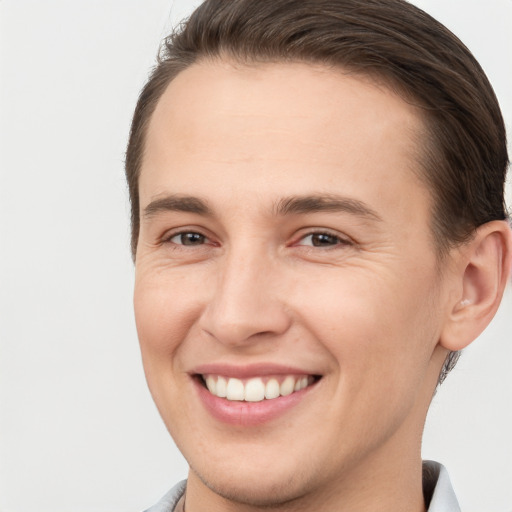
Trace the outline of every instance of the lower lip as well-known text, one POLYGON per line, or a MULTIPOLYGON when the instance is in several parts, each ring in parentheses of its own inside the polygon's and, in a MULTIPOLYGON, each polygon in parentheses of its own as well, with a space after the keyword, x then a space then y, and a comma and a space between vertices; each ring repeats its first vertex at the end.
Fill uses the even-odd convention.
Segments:
POLYGON ((284 414, 292 408, 300 403, 316 384, 311 385, 299 391, 294 392, 289 395, 267 400, 266 399, 259 402, 235 401, 231 401, 224 398, 220 398, 212 394, 194 377, 194 384, 200 399, 208 412, 219 421, 233 425, 242 426, 255 426, 264 424, 284 414))

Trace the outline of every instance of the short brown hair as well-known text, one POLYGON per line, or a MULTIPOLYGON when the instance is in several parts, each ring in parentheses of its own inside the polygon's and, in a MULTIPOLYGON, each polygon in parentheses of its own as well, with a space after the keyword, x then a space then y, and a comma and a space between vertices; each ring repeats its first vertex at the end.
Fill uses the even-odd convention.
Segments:
POLYGON ((156 66, 141 93, 134 114, 126 157, 126 172, 132 209, 132 250, 135 255, 139 229, 138 179, 144 153, 144 141, 148 123, 158 101, 168 85, 179 72, 201 59, 229 57, 243 63, 293 61, 321 63, 380 78, 423 110, 426 129, 420 173, 429 187, 434 199, 432 230, 438 248, 442 251, 467 240, 478 226, 492 220, 507 218, 504 190, 508 159, 504 122, 493 90, 481 67, 463 43, 440 23, 418 8, 402 0, 206 0, 179 29, 164 40, 156 66))
MULTIPOLYGON (((405 100, 421 108, 426 129, 419 143, 420 154, 418 174, 430 189, 433 198, 432 233, 439 255, 445 254, 449 248, 468 240, 478 226, 492 220, 508 218, 503 195, 508 162, 505 127, 495 94, 480 65, 459 39, 440 23, 418 8, 403 0, 206 0, 176 31, 164 40, 156 66, 141 93, 134 114, 126 157, 126 172, 132 209, 132 250, 134 257, 139 233, 139 205, 138 180, 144 154, 145 136, 149 121, 159 99, 175 76, 192 64, 204 59, 227 58, 241 63, 270 62, 313 62, 372 77, 385 83, 405 100)), ((451 354, 444 368, 456 363, 456 354, 451 354)))

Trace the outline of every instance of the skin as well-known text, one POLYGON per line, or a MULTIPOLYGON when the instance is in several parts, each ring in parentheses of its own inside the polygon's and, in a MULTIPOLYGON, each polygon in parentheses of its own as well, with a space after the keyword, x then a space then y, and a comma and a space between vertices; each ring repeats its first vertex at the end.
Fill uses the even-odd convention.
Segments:
POLYGON ((429 227, 432 203, 429 192, 417 177, 418 162, 414 143, 422 129, 421 114, 390 91, 364 78, 301 63, 244 65, 215 61, 196 64, 179 74, 161 98, 150 123, 140 181, 141 227, 136 257, 135 312, 145 371, 150 389, 166 426, 191 467, 186 498, 187 511, 251 511, 269 507, 275 510, 398 511, 425 511, 421 487, 421 435, 426 414, 447 349, 439 341, 452 315, 455 301, 461 299, 464 261, 447 262, 441 274, 429 227), (191 374, 198 365, 215 362, 226 364, 274 363, 297 367, 323 377, 295 408, 262 425, 244 427, 224 424, 210 415, 197 396, 191 374), (344 197, 342 210, 276 212, 284 198, 310 196, 344 197), (195 197, 208 206, 209 212, 176 211, 166 197, 195 197), (196 233, 196 245, 183 245, 188 233, 196 233))

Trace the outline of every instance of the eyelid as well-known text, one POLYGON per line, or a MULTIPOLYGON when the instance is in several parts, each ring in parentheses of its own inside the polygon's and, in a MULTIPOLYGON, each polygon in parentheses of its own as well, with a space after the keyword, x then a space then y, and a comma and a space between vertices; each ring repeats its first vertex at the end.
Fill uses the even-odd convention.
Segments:
POLYGON ((314 249, 322 247, 318 246, 314 246, 299 243, 309 237, 316 235, 326 235, 335 238, 339 241, 335 244, 324 246, 324 249, 335 248, 342 246, 352 246, 356 244, 354 240, 353 240, 348 236, 332 230, 325 228, 308 228, 307 231, 305 230, 297 236, 292 244, 293 246, 306 247, 314 249))
POLYGON ((190 246, 170 241, 175 237, 186 234, 197 234, 205 238, 205 243, 198 245, 213 244, 212 239, 204 230, 194 226, 184 226, 182 227, 174 228, 166 231, 160 238, 159 242, 162 244, 172 244, 176 246, 185 247, 195 247, 192 245, 190 246))
MULTIPOLYGON (((316 246, 300 243, 307 238, 316 235, 326 235, 337 239, 337 243, 330 245, 323 246, 324 249, 335 248, 342 246, 353 246, 357 243, 349 236, 327 228, 304 228, 296 235, 290 245, 314 249, 323 248, 320 246, 316 246)), ((174 228, 165 232, 160 239, 160 244, 171 244, 182 247, 194 247, 194 245, 188 246, 184 244, 170 241, 179 235, 190 234, 197 234, 205 238, 203 243, 197 246, 210 245, 218 245, 205 230, 194 226, 184 226, 182 227, 174 228)))
POLYGON ((168 239, 170 242, 177 245, 190 246, 204 245, 208 240, 205 236, 199 233, 195 232, 181 232, 174 235, 168 239), (191 236, 189 235, 197 236, 199 239, 198 244, 194 243, 188 244, 182 240, 178 241, 173 241, 176 239, 182 238, 185 236, 191 236))

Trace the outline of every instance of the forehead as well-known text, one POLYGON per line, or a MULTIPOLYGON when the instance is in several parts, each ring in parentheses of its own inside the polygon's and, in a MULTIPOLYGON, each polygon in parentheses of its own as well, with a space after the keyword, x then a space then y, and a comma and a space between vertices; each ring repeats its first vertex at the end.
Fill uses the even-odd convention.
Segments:
POLYGON ((159 101, 149 124, 140 183, 141 207, 157 195, 172 192, 202 195, 207 194, 227 199, 228 189, 240 188, 240 195, 278 200, 281 187, 286 186, 288 194, 303 194, 311 192, 337 192, 347 195, 367 195, 380 202, 397 203, 397 193, 404 188, 422 189, 418 193, 425 195, 425 189, 416 174, 419 163, 417 144, 423 125, 419 112, 387 88, 366 77, 327 67, 302 63, 273 63, 242 65, 221 61, 209 61, 192 65, 173 80, 159 101), (221 187, 222 181, 230 187, 221 187))

